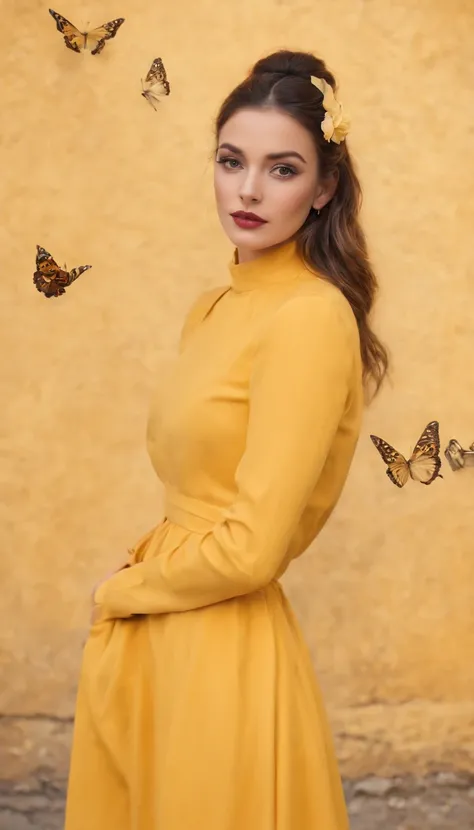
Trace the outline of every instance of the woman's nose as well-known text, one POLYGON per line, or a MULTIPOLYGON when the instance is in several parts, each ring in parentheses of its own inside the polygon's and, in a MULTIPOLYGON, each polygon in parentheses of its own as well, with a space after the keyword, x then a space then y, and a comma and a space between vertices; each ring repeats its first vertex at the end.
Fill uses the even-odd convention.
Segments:
POLYGON ((240 197, 243 201, 247 200, 255 202, 261 200, 261 185, 256 175, 249 173, 241 183, 240 192, 240 197))

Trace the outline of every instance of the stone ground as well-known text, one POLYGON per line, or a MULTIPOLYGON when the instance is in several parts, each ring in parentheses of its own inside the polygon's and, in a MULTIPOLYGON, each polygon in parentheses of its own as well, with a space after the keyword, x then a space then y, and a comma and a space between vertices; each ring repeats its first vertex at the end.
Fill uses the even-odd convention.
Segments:
MULTIPOLYGON (((474 830, 474 776, 445 772, 439 772, 421 779, 407 777, 387 779, 372 777, 358 781, 346 782, 345 787, 350 816, 351 830, 474 830)), ((46 775, 34 785, 0 785, 0 830, 63 830, 64 793, 64 785, 52 786, 46 775)), ((185 828, 182 830, 199 830, 199 828, 185 828)))

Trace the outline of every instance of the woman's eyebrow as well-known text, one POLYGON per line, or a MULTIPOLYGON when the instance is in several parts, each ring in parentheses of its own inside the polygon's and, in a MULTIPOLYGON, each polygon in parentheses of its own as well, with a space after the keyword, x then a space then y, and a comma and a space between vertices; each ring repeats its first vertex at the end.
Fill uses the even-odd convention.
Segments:
MULTIPOLYGON (((272 160, 290 157, 295 157, 299 159, 304 163, 306 163, 305 159, 301 156, 298 152, 290 150, 276 153, 267 154, 266 158, 272 160)), ((226 142, 221 144, 218 148, 218 150, 223 149, 227 149, 236 154, 240 155, 244 157, 245 156, 244 152, 235 146, 226 142)))

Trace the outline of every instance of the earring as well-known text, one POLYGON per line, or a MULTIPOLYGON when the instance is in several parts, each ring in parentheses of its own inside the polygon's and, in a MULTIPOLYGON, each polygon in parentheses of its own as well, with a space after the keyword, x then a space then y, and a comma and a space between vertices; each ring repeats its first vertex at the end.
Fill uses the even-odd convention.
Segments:
POLYGON ((322 210, 318 209, 316 211, 318 216, 320 215, 321 211, 322 210))

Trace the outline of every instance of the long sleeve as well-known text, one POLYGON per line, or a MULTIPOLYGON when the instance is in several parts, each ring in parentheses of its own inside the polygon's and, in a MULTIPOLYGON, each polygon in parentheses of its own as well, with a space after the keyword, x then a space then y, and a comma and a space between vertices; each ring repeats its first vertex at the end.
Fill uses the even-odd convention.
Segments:
POLYGON ((358 342, 354 336, 353 322, 338 296, 325 294, 292 297, 274 315, 256 344, 249 381, 249 415, 245 449, 235 474, 237 493, 233 503, 223 512, 221 520, 207 533, 190 535, 177 550, 145 561, 117 573, 99 587, 94 598, 106 618, 128 617, 134 614, 157 614, 191 610, 252 592, 268 584, 278 573, 303 511, 320 475, 347 403, 358 342))

